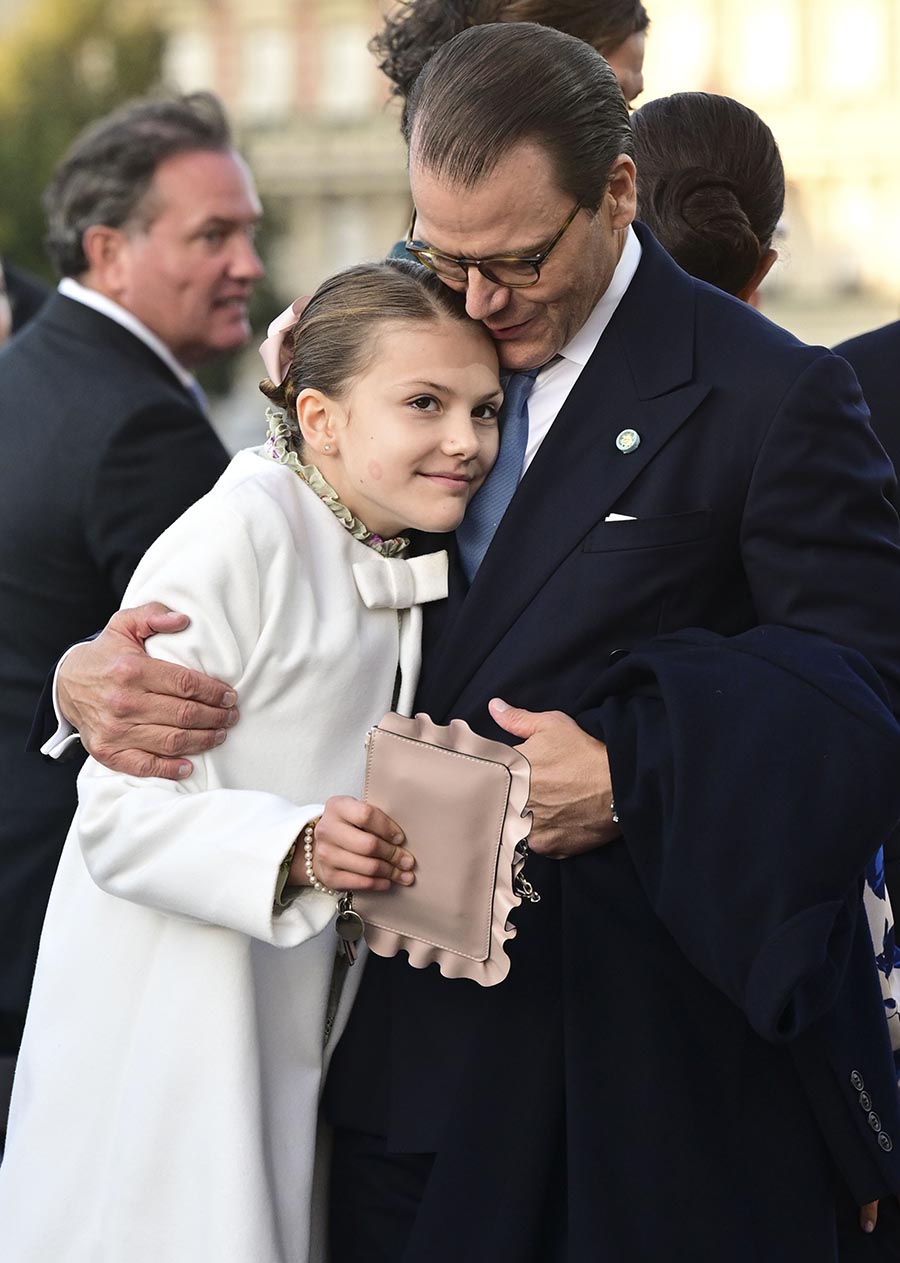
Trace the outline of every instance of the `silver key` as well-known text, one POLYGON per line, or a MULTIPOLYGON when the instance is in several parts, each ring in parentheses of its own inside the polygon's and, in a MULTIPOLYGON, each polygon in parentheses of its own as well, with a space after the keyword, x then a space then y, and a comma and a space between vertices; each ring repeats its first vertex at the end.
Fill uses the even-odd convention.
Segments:
POLYGON ((335 928, 341 942, 347 963, 352 966, 357 958, 356 944, 363 935, 364 925, 362 918, 352 909, 352 900, 350 896, 346 896, 340 900, 338 905, 339 909, 335 924, 335 928))

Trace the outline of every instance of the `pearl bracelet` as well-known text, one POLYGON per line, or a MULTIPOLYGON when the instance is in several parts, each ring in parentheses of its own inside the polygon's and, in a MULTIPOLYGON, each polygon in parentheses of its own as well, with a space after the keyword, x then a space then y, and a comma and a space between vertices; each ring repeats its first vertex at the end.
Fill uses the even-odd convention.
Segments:
POLYGON ((315 840, 315 830, 321 818, 320 816, 306 824, 303 830, 303 841, 304 867, 310 887, 337 899, 339 893, 324 885, 316 876, 313 865, 313 852, 315 840))

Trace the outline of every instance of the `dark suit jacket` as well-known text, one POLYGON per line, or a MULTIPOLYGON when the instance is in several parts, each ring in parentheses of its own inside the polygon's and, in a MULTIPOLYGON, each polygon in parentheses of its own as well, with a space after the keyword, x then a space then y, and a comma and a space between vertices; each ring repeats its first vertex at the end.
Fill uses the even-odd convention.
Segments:
POLYGON ((57 767, 23 751, 35 705, 48 670, 67 646, 103 623, 117 607, 135 565, 154 538, 214 483, 228 460, 225 451, 192 397, 153 352, 117 323, 71 299, 55 293, 39 315, 0 353, 0 799, 0 1049, 13 1051, 26 1004, 47 894, 75 803, 76 762, 57 767))
MULTIPOLYGON (((613 845, 563 863, 531 858, 528 871, 543 900, 519 910, 509 979, 492 990, 410 969, 403 959, 371 960, 329 1077, 327 1111, 334 1122, 386 1135, 394 1149, 439 1153, 409 1259, 486 1261, 500 1251, 514 1263, 544 1263, 553 1256, 539 1234, 553 1200, 567 1195, 571 1257, 614 1263, 688 1258, 697 1263, 833 1259, 834 1226, 827 1191, 834 1167, 789 1054, 753 1031, 741 1010, 687 961, 653 908, 626 845, 613 845), (571 1077, 566 1061, 589 1038, 590 1072, 571 1077), (567 912, 565 889, 591 892, 573 917, 567 912)), ((427 610, 424 666, 417 706, 441 722, 458 715, 483 734, 503 738, 485 710, 492 695, 533 710, 559 708, 578 718, 611 656, 667 632, 699 626, 729 637, 764 622, 819 633, 861 651, 880 674, 895 707, 900 700, 900 545, 896 515, 885 497, 892 473, 869 428, 859 386, 843 360, 802 344, 748 307, 683 273, 642 228, 644 255, 631 285, 518 489, 469 592, 455 567, 448 602, 427 610), (641 441, 623 454, 615 439, 629 427, 641 441), (605 522, 609 512, 632 515, 636 521, 605 522)), ((842 1162, 874 1196, 892 1184, 875 1145, 855 1132, 842 1162)), ((866 1062, 883 1053, 883 1028, 853 1032, 866 1062)))
MULTIPOLYGON (((871 414, 871 426, 890 457, 896 473, 900 468, 900 320, 847 341, 835 347, 835 352, 850 362, 858 378, 871 414)), ((893 906, 900 909, 900 836, 895 835, 886 848, 886 879, 893 906)), ((892 494, 894 506, 900 511, 900 491, 895 483, 892 494)))
MULTIPOLYGON (((871 426, 888 453, 896 470, 900 470, 900 320, 893 323, 835 346, 835 352, 850 362, 858 378, 871 414, 871 426)), ((894 504, 900 508, 900 500, 894 488, 894 504)))
POLYGON ((16 333, 29 321, 36 316, 50 296, 51 290, 34 276, 6 261, 2 261, 6 286, 12 317, 12 333, 16 333))

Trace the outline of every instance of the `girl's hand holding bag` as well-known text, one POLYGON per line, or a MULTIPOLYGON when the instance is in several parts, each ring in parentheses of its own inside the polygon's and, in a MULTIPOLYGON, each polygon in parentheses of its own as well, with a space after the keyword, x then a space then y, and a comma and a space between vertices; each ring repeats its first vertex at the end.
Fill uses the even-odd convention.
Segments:
POLYGON ((423 714, 410 719, 391 712, 369 733, 364 797, 394 819, 405 832, 405 846, 416 856, 416 881, 411 887, 395 886, 385 892, 354 892, 352 906, 365 922, 365 938, 371 952, 388 957, 407 950, 411 964, 419 969, 436 961, 444 977, 468 978, 488 987, 504 980, 511 964, 503 945, 517 933, 508 916, 524 897, 535 903, 539 898, 522 874, 532 817, 527 809, 531 773, 527 759, 516 749, 476 735, 462 719, 440 727, 423 714))

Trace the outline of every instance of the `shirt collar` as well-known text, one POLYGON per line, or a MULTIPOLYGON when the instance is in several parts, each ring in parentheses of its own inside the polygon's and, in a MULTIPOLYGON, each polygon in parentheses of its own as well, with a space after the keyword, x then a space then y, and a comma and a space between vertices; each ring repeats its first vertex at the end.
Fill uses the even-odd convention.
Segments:
POLYGON ((582 366, 586 365, 630 284, 642 257, 642 247, 633 227, 629 226, 620 258, 607 288, 581 328, 559 353, 562 358, 570 360, 582 366))
POLYGON ((132 313, 114 301, 97 291, 83 285, 72 277, 65 277, 59 282, 58 290, 62 295, 93 309, 112 320, 131 333, 148 347, 170 370, 192 396, 197 391, 195 377, 179 363, 167 346, 132 313))

